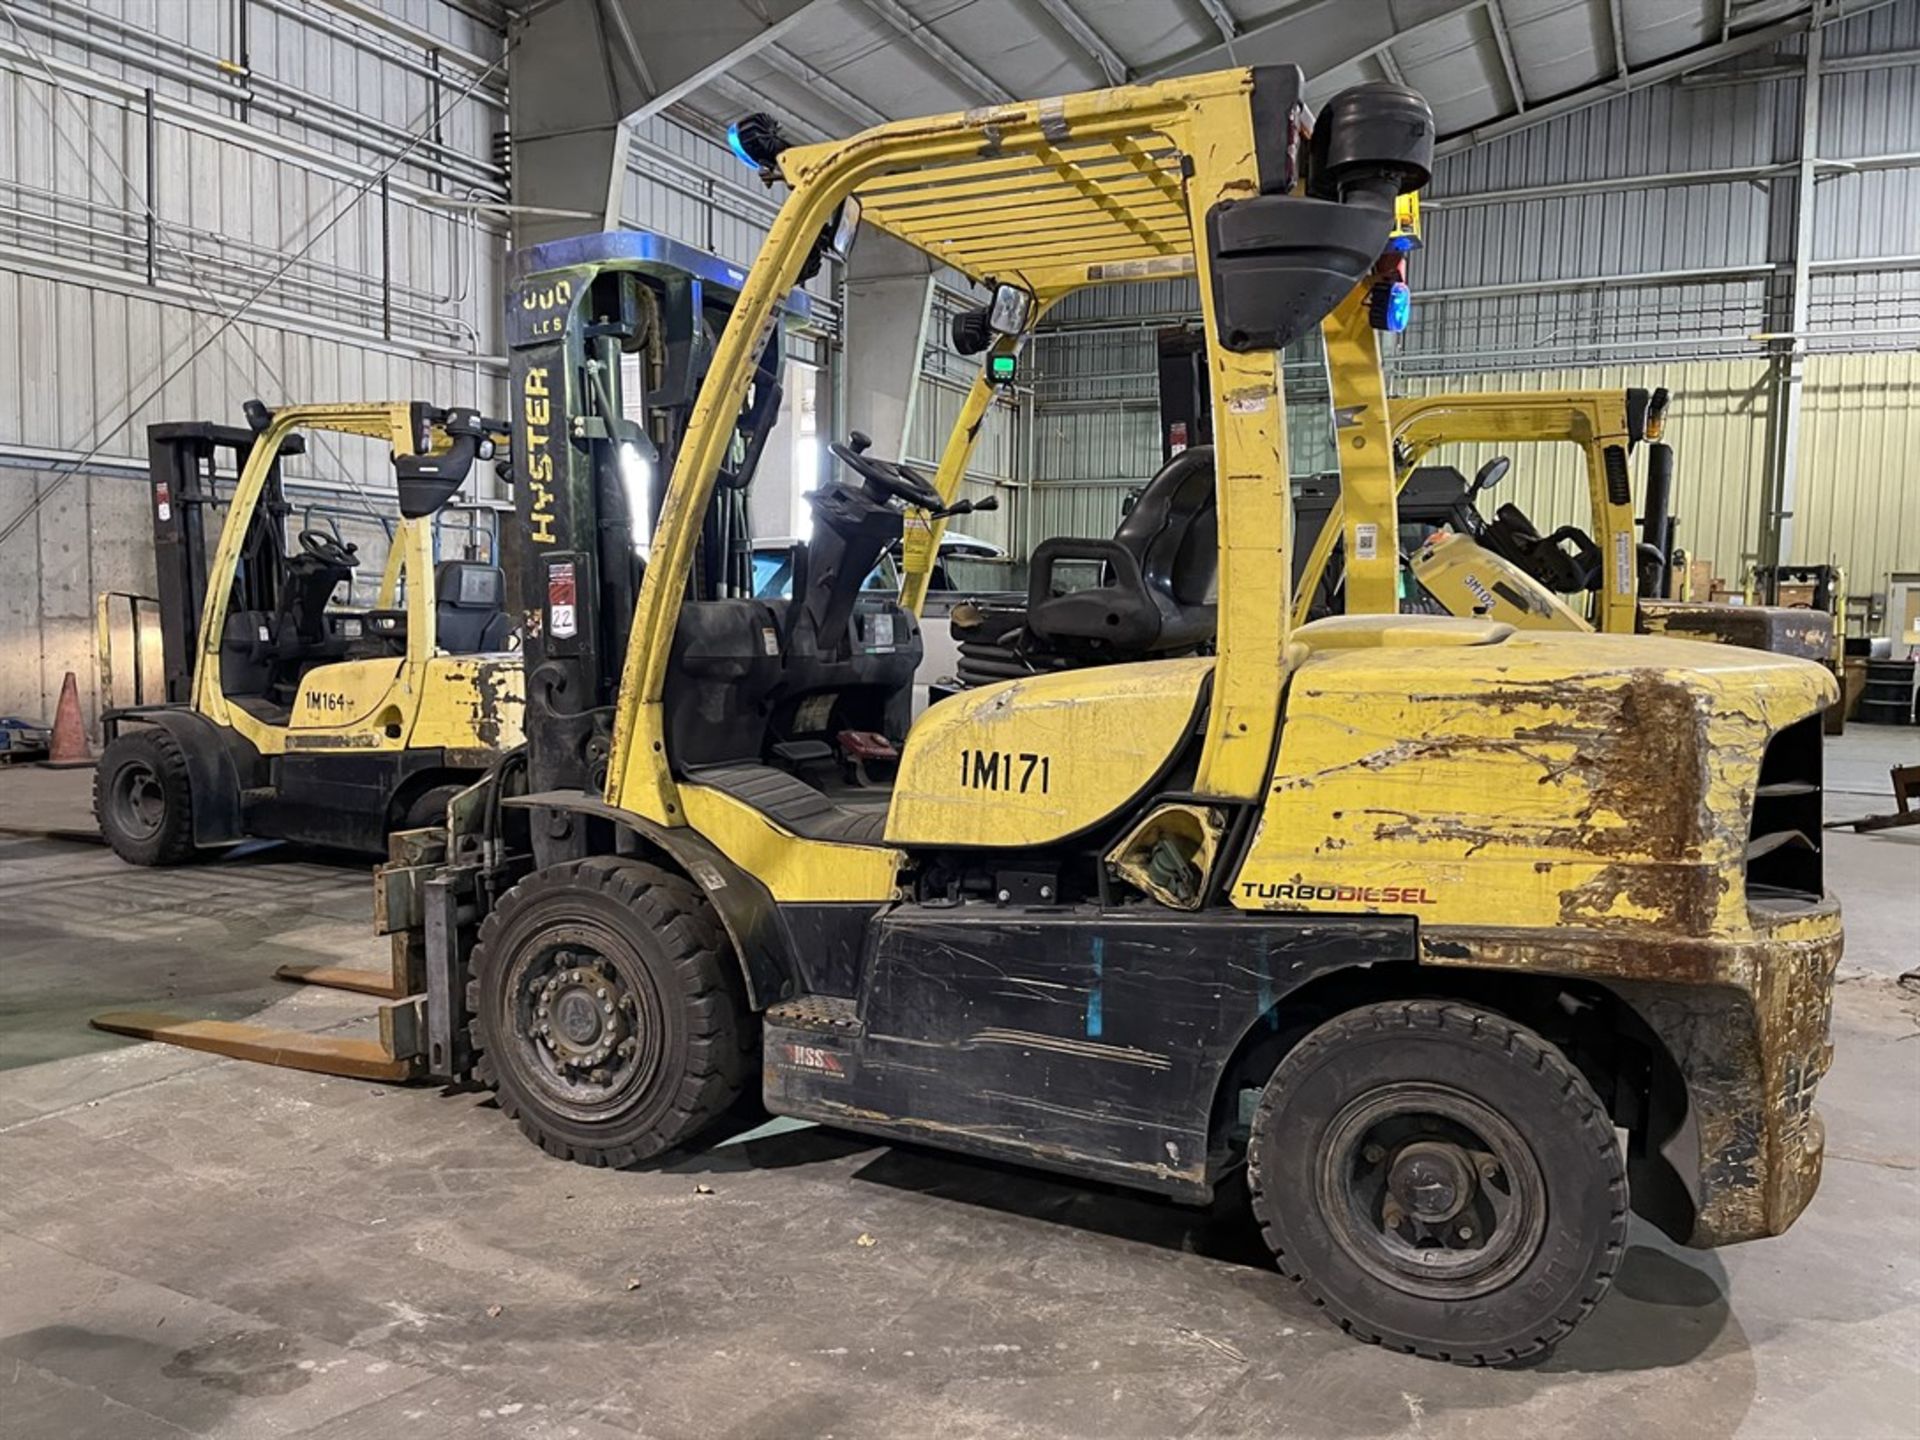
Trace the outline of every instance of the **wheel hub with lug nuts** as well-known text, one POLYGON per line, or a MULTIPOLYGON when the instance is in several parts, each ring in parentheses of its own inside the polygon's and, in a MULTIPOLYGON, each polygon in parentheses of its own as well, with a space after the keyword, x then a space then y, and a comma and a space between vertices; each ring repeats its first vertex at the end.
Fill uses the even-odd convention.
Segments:
POLYGON ((1405 1213, 1428 1225, 1442 1224, 1460 1213, 1474 1197, 1477 1181, 1476 1166, 1457 1145, 1425 1141, 1406 1145, 1396 1155, 1387 1179, 1388 1190, 1405 1213))
POLYGON ((617 1054, 625 1055, 633 1046, 631 1018, 635 1003, 617 978, 606 973, 597 962, 577 963, 578 957, 564 950, 556 957, 559 967, 549 976, 537 997, 533 1027, 537 1040, 569 1071, 593 1071, 617 1054))

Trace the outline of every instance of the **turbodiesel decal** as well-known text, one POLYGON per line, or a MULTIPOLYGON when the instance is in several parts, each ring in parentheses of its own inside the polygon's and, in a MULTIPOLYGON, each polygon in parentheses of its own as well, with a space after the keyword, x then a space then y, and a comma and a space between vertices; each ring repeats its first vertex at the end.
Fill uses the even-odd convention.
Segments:
POLYGON ((550 447, 552 414, 548 367, 529 366, 523 382, 523 444, 526 477, 530 487, 529 524, 531 538, 539 544, 556 544, 553 481, 554 463, 550 447))
POLYGON ((1050 756, 1032 752, 1002 752, 961 748, 960 753, 961 768, 960 787, 1010 794, 1050 793, 1050 756))
POLYGON ((1292 900, 1376 904, 1433 904, 1437 901, 1424 886, 1379 886, 1327 885, 1293 882, 1268 883, 1247 881, 1240 884, 1241 891, 1248 899, 1265 900, 1288 899, 1292 900))

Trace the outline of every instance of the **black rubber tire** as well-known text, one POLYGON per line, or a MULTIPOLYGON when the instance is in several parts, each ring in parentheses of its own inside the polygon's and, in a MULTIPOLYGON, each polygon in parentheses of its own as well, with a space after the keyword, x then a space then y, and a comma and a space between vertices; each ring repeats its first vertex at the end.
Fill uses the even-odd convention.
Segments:
POLYGON ((1490 1012, 1443 1000, 1373 1004, 1327 1021, 1300 1041, 1277 1066, 1257 1108, 1247 1161, 1251 1204, 1279 1267, 1353 1337, 1407 1353, 1468 1365, 1512 1363, 1550 1350, 1596 1307, 1611 1285, 1624 1249, 1629 1206, 1625 1166, 1609 1116, 1591 1086, 1560 1051, 1529 1029, 1490 1012), (1423 1296, 1392 1287, 1363 1268, 1326 1218, 1315 1181, 1337 1115, 1358 1097, 1395 1083, 1435 1085, 1462 1092, 1506 1120, 1530 1149, 1545 1185, 1545 1230, 1525 1266, 1501 1287, 1466 1303, 1423 1296))
POLYGON ((93 802, 96 818, 102 834, 116 854, 128 863, 146 866, 180 865, 194 859, 192 792, 186 757, 172 734, 155 726, 141 726, 127 730, 107 746, 95 770, 93 802), (157 789, 161 809, 157 824, 148 829, 130 824, 114 800, 116 789, 136 769, 144 771, 157 789))
POLYGON ((702 893, 685 878, 653 864, 617 857, 597 857, 538 870, 514 887, 482 924, 474 952, 468 1002, 478 1081, 496 1090, 501 1107, 537 1145, 557 1157, 592 1166, 630 1167, 690 1140, 735 1103, 756 1068, 758 1028, 747 1008, 741 974, 729 940, 702 893), (515 953, 554 926, 584 919, 617 935, 646 969, 658 996, 664 1037, 659 1065, 629 1103, 586 1124, 557 1110, 522 1068, 525 1063, 504 1034, 512 1003, 506 986, 515 953))
POLYGON ((410 801, 394 829, 413 830, 427 828, 445 828, 447 806, 453 798, 468 787, 460 783, 446 783, 433 786, 410 801))

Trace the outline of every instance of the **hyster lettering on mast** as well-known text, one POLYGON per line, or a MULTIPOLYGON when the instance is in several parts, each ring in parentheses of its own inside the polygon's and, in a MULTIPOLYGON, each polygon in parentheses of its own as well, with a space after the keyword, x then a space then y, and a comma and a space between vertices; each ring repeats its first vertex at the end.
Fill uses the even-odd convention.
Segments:
MULTIPOLYGON (((1549 1348, 1598 1304, 1622 1258, 1630 1205, 1680 1241, 1709 1246, 1783 1231, 1814 1194, 1822 1145, 1811 1092, 1827 1061, 1827 1008, 1841 919, 1821 886, 1818 715, 1835 687, 1818 665, 1660 638, 1522 631, 1484 620, 1390 615, 1291 623, 1289 497, 1278 354, 1374 272, 1402 194, 1425 181, 1433 136, 1425 102, 1398 86, 1366 86, 1334 96, 1309 129, 1299 70, 1276 65, 888 124, 832 145, 785 146, 768 123, 742 128, 739 148, 788 194, 713 354, 661 510, 622 652, 599 642, 573 703, 612 709, 581 776, 517 794, 502 776, 455 802, 430 858, 385 872, 386 912, 420 917, 433 1074, 481 1077, 534 1142, 579 1163, 631 1165, 693 1140, 756 1078, 772 1111, 1203 1202, 1240 1166, 1278 1264, 1357 1336, 1460 1362, 1507 1361, 1549 1348), (936 538, 987 407, 1047 306, 1078 289, 1186 274, 1198 279, 1212 392, 1213 446, 1187 449, 1143 493, 1143 533, 1036 551, 1024 627, 1068 663, 940 700, 902 733, 922 580, 862 611, 860 584, 912 517, 936 538), (992 289, 966 340, 982 361, 932 477, 851 441, 833 449, 844 473, 814 495, 815 525, 791 602, 708 589, 710 535, 782 296, 857 228, 881 229, 992 289), (1095 559, 1099 583, 1056 595, 1052 564, 1095 559)), ((562 531, 539 557, 543 633, 588 590, 555 585, 552 566, 591 558, 562 531)), ((570 731, 540 723, 529 700, 529 772, 579 765, 570 731)))

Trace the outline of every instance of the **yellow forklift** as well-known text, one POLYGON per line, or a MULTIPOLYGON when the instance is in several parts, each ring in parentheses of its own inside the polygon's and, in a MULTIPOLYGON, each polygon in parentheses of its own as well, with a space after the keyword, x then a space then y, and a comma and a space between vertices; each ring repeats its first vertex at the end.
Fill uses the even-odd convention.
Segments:
POLYGON ((1439 394, 1393 400, 1369 382, 1380 366, 1369 335, 1328 325, 1327 341, 1336 417, 1364 411, 1370 393, 1390 417, 1385 450, 1342 447, 1340 476, 1300 511, 1319 520, 1316 534, 1296 537, 1295 622, 1330 613, 1392 613, 1396 608, 1495 619, 1525 629, 1668 635, 1742 646, 1809 659, 1824 659, 1833 644, 1833 629, 1819 613, 1774 606, 1712 604, 1674 597, 1673 451, 1663 438, 1670 396, 1664 387, 1439 394), (1543 536, 1516 504, 1502 504, 1488 521, 1476 505, 1509 471, 1508 456, 1493 458, 1468 482, 1452 467, 1421 464, 1436 448, 1459 443, 1564 443, 1581 449, 1592 530, 1571 523, 1543 536), (1378 535, 1371 591, 1350 580, 1346 555, 1368 551, 1378 535), (1636 519, 1630 465, 1636 451, 1646 454, 1641 517, 1636 519))
POLYGON ((1685 1244, 1714 1245, 1782 1232, 1814 1194, 1823 1142, 1813 1106, 1842 927, 1820 876, 1818 715, 1833 687, 1820 667, 1674 640, 1520 630, 1488 619, 1360 614, 1295 626, 1280 351, 1372 278, 1401 194, 1426 180, 1433 134, 1425 102, 1391 84, 1341 92, 1310 122, 1299 69, 1274 65, 888 124, 832 145, 788 145, 764 116, 736 128, 736 147, 789 192, 720 340, 655 523, 636 602, 595 560, 606 528, 625 529, 616 441, 567 442, 594 397, 592 343, 632 344, 617 280, 591 262, 515 274, 511 373, 529 655, 577 708, 528 718, 525 754, 452 802, 443 828, 397 836, 376 908, 425 957, 414 1044, 387 1054, 396 1074, 478 1078, 547 1152, 589 1165, 632 1165, 694 1140, 754 1079, 773 1112, 1204 1203, 1241 1170, 1277 1265, 1356 1337, 1459 1363, 1511 1362, 1544 1351, 1592 1312, 1622 1261, 1630 1207, 1685 1244), (1049 305, 1081 288, 1190 274, 1200 282, 1215 441, 1144 487, 1154 528, 1035 553, 1026 629, 1073 664, 943 698, 908 725, 918 604, 983 416, 1049 305), (919 247, 986 288, 955 337, 980 367, 931 476, 847 438, 787 600, 716 589, 711 505, 743 477, 741 434, 781 295, 866 228, 919 247), (859 594, 874 560, 907 532, 901 601, 859 594), (1092 557, 1100 583, 1056 593, 1050 570, 1092 557))
POLYGON ((150 484, 166 696, 163 703, 108 709, 102 719, 109 740, 95 773, 95 809, 102 833, 122 859, 142 865, 169 865, 256 836, 381 854, 391 830, 435 822, 449 800, 520 742, 520 666, 509 648, 503 574, 495 564, 453 557, 435 564, 430 521, 406 515, 419 486, 463 483, 474 461, 489 459, 504 426, 470 411, 409 403, 297 405, 274 410, 250 401, 247 429, 196 422, 149 428, 150 484), (280 465, 316 431, 366 437, 390 445, 401 514, 374 518, 391 528, 384 572, 372 607, 359 609, 334 602, 361 564, 357 546, 326 525, 303 526, 286 497, 280 465), (223 461, 239 472, 229 488, 220 476, 223 461))

